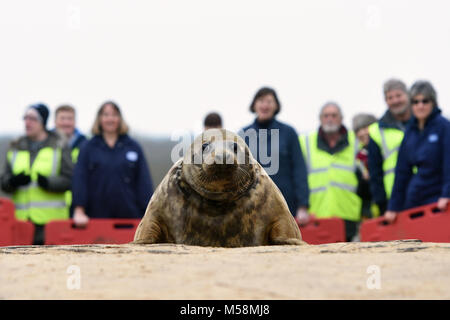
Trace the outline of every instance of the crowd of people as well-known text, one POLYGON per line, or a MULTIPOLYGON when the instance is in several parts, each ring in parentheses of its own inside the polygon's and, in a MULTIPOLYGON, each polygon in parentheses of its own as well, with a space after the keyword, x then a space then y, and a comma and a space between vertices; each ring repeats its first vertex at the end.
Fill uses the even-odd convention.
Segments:
MULTIPOLYGON (((326 102, 319 110, 320 125, 317 131, 299 136, 294 128, 277 120, 276 115, 281 111, 281 105, 274 89, 265 87, 257 91, 250 106, 250 111, 256 114, 254 122, 243 128, 241 134, 248 144, 246 130, 279 130, 279 170, 270 176, 283 194, 292 214, 300 225, 307 224, 312 214, 317 218, 339 217, 345 221, 346 241, 358 240, 358 227, 362 219, 384 216, 387 222, 392 223, 400 211, 436 202, 439 210, 446 210, 450 197, 450 123, 441 113, 437 99, 437 93, 429 81, 416 81, 409 90, 404 82, 398 79, 390 79, 383 84, 383 92, 387 110, 379 120, 372 114, 360 113, 353 116, 351 129, 344 127, 342 108, 335 102, 326 102)), ((269 134, 264 146, 270 154, 272 144, 269 134)), ((260 153, 251 151, 263 167, 268 166, 259 159, 260 153)))
MULTIPOLYGON (((440 210, 446 210, 450 197, 450 122, 441 115, 436 92, 431 83, 426 81, 416 81, 409 90, 401 80, 391 79, 385 82, 383 89, 387 110, 379 120, 371 114, 361 113, 353 116, 351 129, 344 127, 342 108, 335 102, 327 102, 319 110, 320 125, 317 131, 299 135, 293 127, 277 120, 276 116, 281 110, 281 103, 274 89, 265 86, 256 92, 249 109, 255 116, 254 122, 239 131, 248 145, 247 131, 277 130, 279 169, 269 175, 282 193, 292 214, 300 225, 308 224, 312 215, 317 218, 338 217, 345 221, 346 241, 357 240, 358 226, 362 219, 383 216, 390 223, 394 222, 398 213, 403 210, 435 202, 440 210)), ((25 135, 12 142, 6 155, 6 164, 1 177, 1 189, 12 195, 18 219, 31 221, 36 227, 35 244, 43 243, 44 225, 52 220, 73 218, 75 225, 83 227, 93 218, 141 218, 153 193, 153 183, 143 151, 137 142, 128 135, 128 127, 117 104, 109 100, 99 107, 91 132, 92 136, 89 140, 76 129, 74 108, 65 104, 55 110, 55 129, 47 130, 49 110, 44 104, 31 105, 24 114, 25 135)), ((205 116, 204 129, 221 128, 223 124, 220 115, 215 112, 205 116)), ((263 144, 267 153, 271 154, 271 134, 261 142, 258 135, 257 149, 263 144)), ((258 150, 252 151, 254 157, 266 169, 268 164, 261 161, 258 150)))
POLYGON ((128 127, 123 118, 120 108, 113 101, 107 101, 99 108, 91 132, 93 137, 88 139, 77 130, 75 124, 76 110, 70 106, 59 106, 55 112, 55 129, 47 130, 47 121, 49 117, 49 108, 43 104, 36 104, 28 107, 23 118, 25 127, 25 135, 12 142, 7 152, 6 164, 0 179, 2 190, 12 195, 17 219, 31 221, 35 226, 34 244, 44 244, 44 225, 53 220, 68 219, 72 217, 75 225, 81 227, 86 225, 90 218, 141 218, 153 193, 153 184, 145 156, 139 144, 128 135, 128 127))

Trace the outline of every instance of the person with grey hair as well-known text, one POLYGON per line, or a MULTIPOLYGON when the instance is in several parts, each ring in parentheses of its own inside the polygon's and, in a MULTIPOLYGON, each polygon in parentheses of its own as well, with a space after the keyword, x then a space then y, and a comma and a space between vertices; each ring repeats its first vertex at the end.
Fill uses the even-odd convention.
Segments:
POLYGON ((361 113, 359 113, 354 116, 352 120, 352 124, 353 130, 359 141, 363 146, 367 147, 369 143, 370 138, 368 129, 370 125, 376 122, 377 122, 377 120, 375 116, 371 114, 361 113))
POLYGON ((438 105, 436 92, 429 81, 416 81, 410 89, 413 119, 407 130, 399 150, 397 165, 395 171, 395 180, 391 198, 388 205, 388 210, 385 215, 386 220, 390 222, 394 221, 399 211, 431 203, 437 202, 437 207, 441 210, 447 209, 450 198, 450 122, 441 115, 441 111, 438 105))
POLYGON ((357 224, 360 220, 361 210, 361 198, 357 195, 360 177, 356 163, 356 154, 358 150, 358 143, 354 133, 347 130, 343 124, 343 114, 338 104, 334 102, 326 102, 320 110, 320 125, 319 130, 299 137, 306 162, 308 173, 308 182, 310 189, 310 211, 316 218, 324 218, 337 217, 345 220, 346 240, 351 241, 357 233, 357 224))
POLYGON ((319 118, 321 122, 321 127, 325 133, 330 133, 332 137, 336 136, 332 133, 337 133, 339 130, 342 124, 343 115, 342 110, 336 102, 332 101, 328 101, 320 108, 319 118), (335 110, 334 116, 328 116, 328 113, 326 111, 331 105, 335 110))
POLYGON ((362 177, 360 183, 360 188, 358 193, 362 199, 361 217, 370 218, 378 216, 379 214, 378 210, 372 204, 372 200, 369 182, 370 177, 368 167, 368 146, 370 138, 369 135, 369 126, 377 121, 376 117, 374 115, 365 113, 359 113, 354 116, 352 120, 352 126, 359 143, 359 150, 356 156, 357 165, 361 172, 362 177))
POLYGON ((407 125, 411 118, 411 112, 408 91, 405 83, 397 79, 390 79, 384 83, 383 89, 384 97, 388 109, 380 119, 380 120, 369 126, 369 134, 370 138, 368 146, 368 163, 370 178, 370 189, 373 201, 377 204, 381 215, 386 211, 388 202, 390 198, 395 177, 395 167, 397 162, 398 150, 403 138, 407 125))

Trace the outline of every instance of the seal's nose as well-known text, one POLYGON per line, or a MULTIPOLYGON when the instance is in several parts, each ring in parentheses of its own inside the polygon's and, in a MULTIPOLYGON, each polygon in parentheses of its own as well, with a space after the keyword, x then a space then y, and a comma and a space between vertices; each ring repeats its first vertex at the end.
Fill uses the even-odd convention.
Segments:
POLYGON ((228 152, 220 152, 215 154, 214 161, 215 164, 233 164, 234 162, 233 155, 228 152))
POLYGON ((216 153, 215 156, 215 164, 224 164, 224 159, 226 159, 226 154, 224 157, 224 155, 221 151, 220 153, 216 153))

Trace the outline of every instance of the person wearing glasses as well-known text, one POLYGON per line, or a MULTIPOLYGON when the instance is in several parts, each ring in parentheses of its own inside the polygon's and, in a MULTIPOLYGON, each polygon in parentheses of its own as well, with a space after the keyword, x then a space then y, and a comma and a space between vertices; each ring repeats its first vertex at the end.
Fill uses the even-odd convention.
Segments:
POLYGON ((388 222, 393 222, 399 211, 435 202, 440 210, 446 210, 450 199, 450 122, 441 115, 441 111, 438 105, 436 92, 429 81, 417 81, 412 85, 410 92, 413 120, 407 129, 399 151, 392 194, 385 217, 388 222))
POLYGON ((372 200, 378 207, 381 216, 387 211, 387 205, 390 198, 395 177, 394 174, 397 161, 398 149, 403 139, 404 133, 411 118, 411 112, 407 87, 401 80, 395 79, 389 79, 383 85, 384 98, 388 108, 380 120, 369 126, 369 132, 370 138, 368 148, 368 165, 370 178, 369 183, 372 200))
POLYGON ((46 105, 39 103, 28 107, 23 118, 25 129, 25 135, 12 142, 6 154, 7 160, 1 179, 1 187, 4 192, 12 194, 12 199, 15 205, 15 214, 17 219, 31 221, 35 226, 34 244, 44 244, 44 226, 51 220, 69 219, 69 211, 65 201, 65 191, 70 190, 73 167, 70 150, 62 136, 53 131, 48 131, 46 127, 49 111, 46 105))

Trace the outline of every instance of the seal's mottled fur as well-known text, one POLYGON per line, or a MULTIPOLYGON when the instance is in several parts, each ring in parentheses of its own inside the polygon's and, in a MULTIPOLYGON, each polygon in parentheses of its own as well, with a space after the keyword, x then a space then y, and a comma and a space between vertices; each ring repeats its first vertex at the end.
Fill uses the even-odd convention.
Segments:
POLYGON ((196 139, 185 156, 174 164, 156 190, 149 203, 145 214, 136 231, 133 243, 140 244, 171 243, 204 246, 233 247, 288 244, 293 245, 304 244, 298 227, 290 212, 282 194, 264 170, 253 158, 245 143, 237 134, 224 130, 212 129, 206 131, 196 139), (244 162, 237 161, 238 151, 245 155, 244 162), (202 156, 202 163, 195 162, 194 158, 198 155, 202 156))

